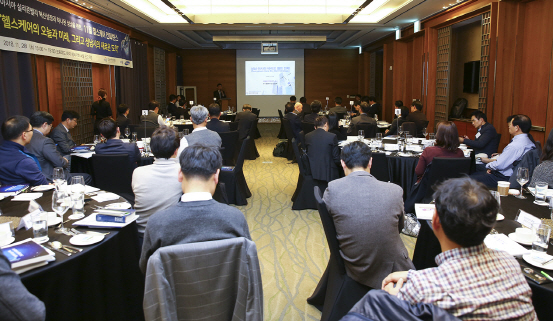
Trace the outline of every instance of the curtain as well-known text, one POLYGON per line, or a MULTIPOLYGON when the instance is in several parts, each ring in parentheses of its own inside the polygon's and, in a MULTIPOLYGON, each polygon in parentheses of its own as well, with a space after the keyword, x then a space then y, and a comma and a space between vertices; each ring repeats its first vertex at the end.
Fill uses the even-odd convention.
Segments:
MULTIPOLYGON (((31 54, 0 50, 0 70, 2 71, 0 77, 0 124, 10 117, 16 115, 23 115, 29 118, 36 109, 35 92, 33 77, 31 54)), ((4 140, 0 136, 0 141, 4 140)))
POLYGON ((129 118, 132 124, 138 123, 141 115, 141 110, 148 108, 148 104, 150 100, 149 91, 148 72, 147 49, 147 45, 135 40, 131 40, 131 50, 132 54, 133 68, 120 67, 116 67, 116 80, 117 104, 126 104, 130 109, 129 118))

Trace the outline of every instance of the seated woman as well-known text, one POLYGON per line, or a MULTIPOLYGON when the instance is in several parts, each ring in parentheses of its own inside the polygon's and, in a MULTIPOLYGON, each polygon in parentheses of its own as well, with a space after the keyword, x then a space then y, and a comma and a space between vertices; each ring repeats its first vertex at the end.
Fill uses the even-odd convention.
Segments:
POLYGON ((540 163, 534 170, 531 181, 529 187, 535 187, 536 182, 544 182, 548 183, 550 188, 553 187, 553 130, 551 130, 549 134, 548 138, 544 146, 540 159, 540 163))
POLYGON ((329 112, 328 117, 327 115, 329 122, 329 128, 328 132, 333 133, 337 136, 338 140, 344 140, 348 139, 346 134, 341 132, 338 123, 338 115, 334 112, 329 112))
POLYGON ((435 146, 425 148, 419 159, 415 172, 415 173, 420 181, 427 167, 432 161, 434 157, 444 157, 459 158, 464 157, 463 151, 459 148, 458 131, 454 123, 450 121, 442 121, 437 124, 437 130, 435 138, 436 138, 435 146))
POLYGON ((406 118, 409 113, 409 108, 405 107, 406 106, 401 106, 400 108, 401 112, 400 117, 397 118, 393 120, 391 127, 385 131, 385 136, 393 135, 397 135, 397 130, 399 125, 400 127, 403 122, 404 122, 406 118))

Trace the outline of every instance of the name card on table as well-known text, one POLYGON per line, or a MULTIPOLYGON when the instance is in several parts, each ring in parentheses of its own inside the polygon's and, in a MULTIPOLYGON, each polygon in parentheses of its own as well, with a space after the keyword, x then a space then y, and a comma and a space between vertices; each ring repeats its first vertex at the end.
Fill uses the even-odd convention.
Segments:
POLYGON ((399 148, 398 144, 385 144, 384 147, 386 151, 397 151, 399 148))
POLYGON ((542 223, 540 219, 524 211, 519 209, 519 210, 515 219, 515 221, 526 227, 531 229, 534 227, 539 227, 542 223))
POLYGON ((412 144, 408 145, 407 144, 406 148, 408 151, 421 152, 422 152, 423 149, 421 145, 410 145, 412 144))

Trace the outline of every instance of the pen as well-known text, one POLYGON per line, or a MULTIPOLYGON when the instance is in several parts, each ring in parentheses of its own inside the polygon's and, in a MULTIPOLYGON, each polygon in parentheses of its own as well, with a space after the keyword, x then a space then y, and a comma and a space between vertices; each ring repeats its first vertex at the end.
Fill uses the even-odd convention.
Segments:
POLYGON ((542 274, 548 279, 551 281, 553 281, 553 278, 543 271, 541 271, 541 275, 542 274))

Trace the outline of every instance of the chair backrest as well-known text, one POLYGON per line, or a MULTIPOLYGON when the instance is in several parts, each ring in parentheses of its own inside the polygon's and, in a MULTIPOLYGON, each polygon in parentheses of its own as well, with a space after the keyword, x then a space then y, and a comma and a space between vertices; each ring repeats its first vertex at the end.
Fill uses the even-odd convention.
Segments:
POLYGON ((150 126, 144 126, 140 125, 136 127, 135 127, 133 131, 131 132, 136 132, 137 134, 137 139, 139 140, 143 138, 150 137, 151 137, 153 133, 158 127, 150 126))
POLYGON ((279 117, 282 123, 283 118, 283 114, 281 110, 279 108, 278 111, 279 117))
POLYGON ((292 129, 288 119, 283 119, 284 128, 289 142, 291 143, 292 139, 295 137, 292 129))
POLYGON ((238 131, 231 131, 229 132, 224 132, 218 133, 221 138, 222 142, 222 146, 223 148, 221 152, 223 159, 223 165, 234 166, 236 161, 234 161, 238 142, 238 138, 239 134, 238 131))
POLYGON ((242 145, 240 148, 240 151, 236 160, 236 164, 234 168, 235 171, 242 171, 245 157, 246 149, 248 142, 251 138, 252 137, 248 136, 243 140, 242 145))
POLYGON ((243 237, 236 238, 166 246, 160 248, 149 258, 146 272, 144 302, 143 307, 146 320, 240 320, 263 321, 263 295, 261 275, 255 243, 243 237))
POLYGON ((344 263, 340 253, 340 248, 339 243, 337 239, 336 229, 332 218, 329 213, 325 203, 322 199, 320 190, 318 186, 314 186, 314 195, 317 203, 317 207, 321 220, 325 233, 331 255, 335 258, 339 272, 343 276, 346 272, 344 263))
POLYGON ((298 145, 294 137, 291 142, 294 153, 295 156, 298 163, 299 171, 300 171, 300 175, 304 177, 307 176, 308 176, 308 174, 305 169, 304 166, 309 166, 309 164, 304 164, 301 158, 301 156, 298 145))
MULTIPOLYGON (((502 134, 501 136, 501 134, 497 134, 494 142, 494 151, 492 152, 497 153, 498 151, 498 150, 502 134)), ((490 154, 489 156, 491 156, 490 154)))
POLYGON ((338 112, 336 113, 337 119, 337 120, 344 119, 346 114, 347 113, 338 112))
POLYGON ((374 124, 356 124, 355 127, 355 133, 356 133, 360 130, 364 130, 364 137, 367 138, 375 138, 376 136, 376 130, 377 126, 374 124))
POLYGON ((539 161, 541 150, 537 148, 533 148, 535 149, 530 150, 525 153, 521 159, 513 169, 513 174, 511 175, 509 180, 511 188, 519 189, 520 185, 517 181, 517 173, 519 167, 524 167, 528 168, 528 175, 530 182, 535 168, 539 163, 539 161))
POLYGON ((430 168, 427 174, 428 176, 428 187, 427 192, 424 199, 427 200, 432 197, 433 191, 432 186, 445 180, 452 178, 457 178, 461 177, 470 173, 471 162, 471 158, 467 157, 460 158, 434 157, 431 163, 430 168))
POLYGON ((133 193, 132 186, 132 174, 133 170, 130 165, 129 161, 128 154, 92 154, 92 166, 93 168, 95 185, 100 189, 119 194, 124 193, 133 193))
POLYGON ((306 135, 312 131, 316 130, 313 123, 303 122, 301 123, 302 127, 302 130, 305 135, 306 135))
POLYGON ((251 127, 250 127, 248 135, 253 139, 255 136, 256 131, 257 129, 259 118, 256 118, 254 122, 252 122, 251 127))
POLYGON ((234 121, 236 122, 231 122, 229 123, 230 131, 234 131, 238 130, 238 128, 239 122, 234 121))
POLYGON ((372 153, 372 166, 370 172, 375 178, 381 181, 388 182, 390 181, 390 178, 388 168, 388 161, 385 153, 372 153))
POLYGON ((259 117, 260 109, 256 108, 252 108, 252 113, 253 113, 257 116, 259 117))
POLYGON ((404 133, 408 131, 410 135, 414 136, 412 137, 417 137, 417 127, 415 123, 413 122, 403 122, 401 126, 402 126, 403 130, 404 133))

